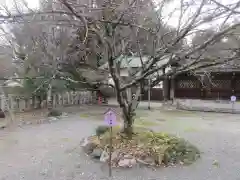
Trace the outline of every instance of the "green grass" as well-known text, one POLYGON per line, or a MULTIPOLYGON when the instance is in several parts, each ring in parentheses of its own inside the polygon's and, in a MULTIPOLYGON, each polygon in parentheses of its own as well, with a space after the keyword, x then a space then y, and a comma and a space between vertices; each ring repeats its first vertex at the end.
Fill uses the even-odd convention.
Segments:
POLYGON ((193 127, 189 127, 185 129, 184 128, 184 132, 194 132, 198 131, 198 129, 193 127))
POLYGON ((165 121, 178 119, 181 118, 187 117, 187 118, 191 117, 195 118, 196 117, 200 117, 198 116, 200 115, 195 112, 186 111, 178 110, 167 110, 163 109, 159 110, 155 110, 151 111, 147 110, 136 110, 137 118, 143 118, 151 120, 164 119, 165 121))
POLYGON ((163 111, 156 112, 156 117, 160 117, 158 116, 162 117, 160 116, 171 118, 186 117, 194 117, 199 116, 194 112, 187 111, 175 110, 161 110, 163 111))
POLYGON ((218 161, 216 160, 214 160, 212 165, 216 167, 219 167, 220 165, 218 161))
POLYGON ((91 117, 89 116, 91 115, 84 113, 86 114, 81 114, 80 117, 85 118, 91 117))
POLYGON ((157 122, 152 121, 143 119, 144 118, 136 118, 134 124, 134 125, 139 126, 149 127, 159 125, 159 123, 157 122))
POLYGON ((71 140, 68 138, 61 138, 62 141, 67 142, 71 140))

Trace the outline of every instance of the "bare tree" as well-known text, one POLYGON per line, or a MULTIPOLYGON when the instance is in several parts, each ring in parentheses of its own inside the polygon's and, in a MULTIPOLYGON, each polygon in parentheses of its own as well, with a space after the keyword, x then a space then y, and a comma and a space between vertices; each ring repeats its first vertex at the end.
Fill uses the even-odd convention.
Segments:
MULTIPOLYGON (((89 58, 99 55, 104 62, 108 62, 109 72, 113 79, 116 92, 117 100, 122 110, 124 122, 124 132, 131 137, 133 129, 134 113, 137 106, 141 90, 140 85, 144 80, 148 78, 152 79, 151 84, 153 86, 167 77, 173 77, 185 71, 192 71, 233 61, 238 57, 236 52, 221 59, 214 57, 209 60, 203 62, 205 49, 217 43, 232 32, 232 30, 239 27, 240 23, 236 22, 226 27, 225 24, 232 21, 232 19, 238 17, 240 2, 231 3, 226 5, 213 1, 200 0, 196 1, 182 0, 178 6, 169 13, 170 19, 174 13, 178 13, 177 27, 173 28, 168 25, 168 18, 163 13, 172 1, 161 1, 157 4, 150 0, 128 0, 120 1, 116 0, 112 1, 99 0, 89 5, 90 1, 75 3, 69 0, 58 0, 63 4, 63 9, 42 12, 38 11, 34 14, 63 14, 72 19, 72 26, 77 26, 79 38, 77 51, 84 55, 85 63, 89 64, 90 60, 97 62, 96 58, 89 58), (121 63, 125 60, 122 57, 134 53, 138 54, 141 60, 141 67, 136 70, 128 67, 129 79, 122 79, 120 72, 121 63), (208 36, 205 41, 194 44, 187 43, 191 37, 202 30, 203 25, 219 22, 219 28, 208 36), (134 98, 132 98, 132 89, 133 85, 138 87, 134 98), (146 61, 142 60, 143 55, 148 57, 146 61), (172 69, 167 72, 164 70, 168 67, 172 69), (92 56, 86 55, 93 52, 92 56)), ((21 14, 2 15, 3 20, 13 22, 15 19, 24 16, 21 14)), ((27 16, 34 13, 33 12, 23 14, 27 16)))

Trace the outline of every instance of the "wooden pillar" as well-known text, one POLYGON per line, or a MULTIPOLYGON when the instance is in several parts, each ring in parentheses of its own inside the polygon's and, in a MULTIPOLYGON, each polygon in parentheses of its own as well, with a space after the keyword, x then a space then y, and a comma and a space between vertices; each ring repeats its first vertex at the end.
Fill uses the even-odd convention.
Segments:
POLYGON ((204 86, 205 80, 204 82, 205 76, 206 75, 202 74, 199 76, 201 77, 200 80, 202 82, 200 82, 201 96, 200 94, 201 97, 199 98, 204 99, 206 98, 205 88, 204 90, 204 86))
POLYGON ((148 108, 150 111, 150 107, 151 95, 151 81, 149 77, 148 82, 148 108))
POLYGON ((169 81, 168 77, 166 77, 163 82, 163 99, 164 101, 168 101, 169 100, 169 96, 170 92, 169 93, 170 90, 169 85, 169 81))
POLYGON ((175 97, 175 76, 172 76, 170 82, 170 100, 174 101, 175 97))
POLYGON ((231 85, 232 93, 231 91, 232 94, 230 95, 236 95, 236 76, 234 75, 236 75, 234 71, 232 74, 231 85))

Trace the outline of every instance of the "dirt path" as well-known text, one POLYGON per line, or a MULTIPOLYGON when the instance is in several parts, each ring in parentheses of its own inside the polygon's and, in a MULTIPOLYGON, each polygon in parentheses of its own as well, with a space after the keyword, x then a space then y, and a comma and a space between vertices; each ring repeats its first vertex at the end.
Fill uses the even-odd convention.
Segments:
MULTIPOLYGON (((54 180, 89 180, 93 179, 102 180, 107 179, 107 168, 91 161, 80 151, 79 145, 81 138, 93 133, 94 129, 101 122, 94 120, 89 120, 89 118, 82 118, 78 115, 71 115, 63 120, 48 124, 25 126, 14 131, 0 131, 0 179, 9 180, 18 180, 22 179, 29 180, 41 180, 45 179, 54 180)), ((160 121, 160 126, 155 128, 176 133, 190 140, 197 145, 203 153, 201 160, 188 167, 164 168, 155 171, 145 168, 137 168, 130 170, 114 170, 115 179, 122 180, 178 180, 240 180, 240 173, 239 169, 240 165, 240 117, 227 115, 210 115, 202 114, 186 115, 183 113, 173 115, 173 113, 156 115, 153 111, 150 115, 153 120, 160 121), (217 165, 213 165, 214 161, 218 162, 217 165), (162 120, 165 118, 169 120, 162 120)))

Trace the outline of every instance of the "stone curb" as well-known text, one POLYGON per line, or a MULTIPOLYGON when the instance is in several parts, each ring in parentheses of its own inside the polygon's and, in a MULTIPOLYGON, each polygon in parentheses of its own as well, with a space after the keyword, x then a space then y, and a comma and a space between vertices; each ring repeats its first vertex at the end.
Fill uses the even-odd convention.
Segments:
POLYGON ((234 109, 235 110, 229 109, 217 108, 201 107, 191 107, 181 104, 178 102, 176 108, 180 110, 194 111, 205 112, 221 113, 237 114, 240 114, 240 110, 234 109))

